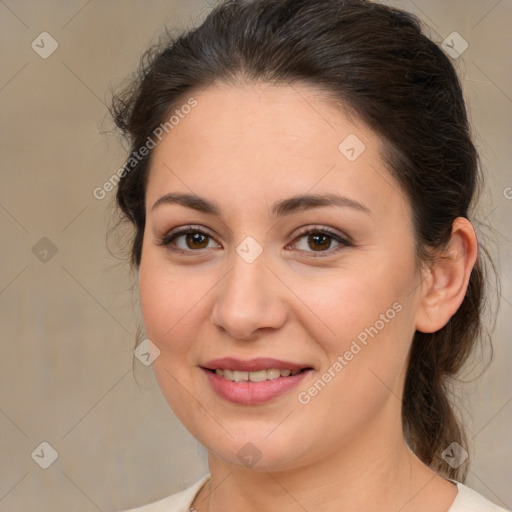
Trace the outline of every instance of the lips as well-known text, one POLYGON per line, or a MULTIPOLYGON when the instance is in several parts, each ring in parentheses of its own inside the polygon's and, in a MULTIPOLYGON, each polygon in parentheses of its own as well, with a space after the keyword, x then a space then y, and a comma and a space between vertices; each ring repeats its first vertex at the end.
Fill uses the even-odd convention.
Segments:
POLYGON ((212 389, 220 398, 239 405, 260 405, 284 395, 292 390, 305 378, 313 372, 313 367, 288 361, 269 358, 259 358, 245 361, 232 358, 222 358, 206 362, 201 367, 212 389))

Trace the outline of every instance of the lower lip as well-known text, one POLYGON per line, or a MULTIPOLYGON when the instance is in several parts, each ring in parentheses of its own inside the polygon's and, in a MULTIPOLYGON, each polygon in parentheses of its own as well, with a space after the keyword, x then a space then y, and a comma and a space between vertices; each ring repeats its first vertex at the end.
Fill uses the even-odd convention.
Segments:
POLYGON ((312 371, 308 369, 298 373, 296 375, 258 382, 245 381, 239 382, 230 381, 209 370, 203 369, 214 391, 221 397, 233 403, 245 405, 253 405, 265 403, 289 391, 296 386, 307 375, 312 371))

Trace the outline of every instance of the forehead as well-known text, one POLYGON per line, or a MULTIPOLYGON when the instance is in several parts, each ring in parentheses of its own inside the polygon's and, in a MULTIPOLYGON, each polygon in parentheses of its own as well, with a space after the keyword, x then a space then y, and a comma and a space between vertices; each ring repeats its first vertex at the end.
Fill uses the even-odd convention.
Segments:
POLYGON ((303 194, 309 191, 317 193, 329 191, 357 197, 362 202, 368 202, 379 209, 390 205, 390 201, 404 199, 399 186, 387 171, 381 156, 381 140, 371 129, 349 116, 337 105, 329 101, 325 95, 308 86, 290 85, 249 84, 236 86, 222 84, 192 93, 196 103, 163 138, 154 150, 147 192, 148 204, 164 193, 175 189, 208 196, 221 202, 228 198, 234 204, 237 196, 243 204, 251 203, 270 204, 284 195, 303 194))
MULTIPOLYGON (((177 144, 180 138, 194 138, 197 143, 221 142, 223 149, 227 147, 232 151, 239 149, 249 154, 250 150, 256 151, 264 142, 266 148, 284 145, 304 155, 308 153, 317 156, 329 146, 337 150, 340 134, 358 132, 359 136, 374 145, 379 145, 379 138, 362 124, 347 115, 348 109, 343 109, 322 91, 304 84, 274 85, 265 83, 232 85, 218 83, 214 86, 193 92, 196 105, 179 123, 173 130, 177 144), (303 144, 308 140, 312 144, 303 144), (239 142, 246 142, 242 147, 239 142)), ((182 98, 182 104, 186 102, 188 98, 182 98)), ((208 147, 210 151, 216 148, 208 147)))

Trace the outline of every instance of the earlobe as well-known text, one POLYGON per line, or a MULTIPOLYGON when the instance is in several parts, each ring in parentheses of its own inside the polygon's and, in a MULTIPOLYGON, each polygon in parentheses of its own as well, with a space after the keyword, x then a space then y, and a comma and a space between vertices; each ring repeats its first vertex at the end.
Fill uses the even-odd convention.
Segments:
POLYGON ((473 225, 465 218, 459 217, 453 222, 450 242, 444 252, 438 256, 430 268, 427 276, 422 284, 421 301, 416 317, 416 330, 426 333, 436 332, 446 325, 451 317, 455 314, 464 299, 472 270, 477 260, 478 244, 473 225))

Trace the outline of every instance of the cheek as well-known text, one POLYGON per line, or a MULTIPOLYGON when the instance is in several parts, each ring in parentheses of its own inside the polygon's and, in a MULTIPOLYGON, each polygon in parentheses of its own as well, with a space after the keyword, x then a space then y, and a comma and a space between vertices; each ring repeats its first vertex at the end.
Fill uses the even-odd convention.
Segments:
POLYGON ((392 294, 383 293, 379 303, 375 294, 366 296, 361 289, 361 300, 344 302, 346 298, 342 292, 338 293, 339 303, 337 313, 325 318, 336 331, 336 335, 322 333, 324 338, 318 337, 326 357, 323 367, 314 380, 298 390, 298 402, 304 405, 304 414, 314 418, 320 418, 318 428, 322 428, 328 439, 336 438, 345 439, 369 424, 389 406, 393 409, 399 408, 408 348, 412 334, 410 328, 409 314, 402 303, 392 294), (328 411, 329 423, 325 426, 323 419, 328 411), (364 301, 372 299, 371 307, 364 301))
POLYGON ((148 250, 143 257, 139 271, 139 294, 143 319, 147 336, 151 339, 153 337, 161 350, 167 350, 172 341, 173 349, 177 350, 182 343, 182 339, 191 330, 200 324, 198 317, 202 312, 205 297, 210 288, 208 275, 170 265, 162 255, 148 250))
POLYGON ((159 386, 170 407, 190 430, 194 431, 194 424, 190 419, 193 415, 194 405, 190 403, 190 395, 186 390, 197 396, 193 388, 194 375, 190 369, 198 363, 194 358, 194 350, 198 350, 195 342, 200 338, 198 331, 204 323, 199 317, 205 314, 203 302, 205 277, 195 277, 183 270, 175 270, 159 255, 148 251, 144 254, 139 271, 139 293, 141 310, 146 336, 160 349, 160 354, 151 365, 159 386))
POLYGON ((172 329, 174 317, 176 309, 176 298, 177 288, 176 283, 173 279, 169 279, 166 274, 161 272, 159 263, 157 259, 153 258, 147 253, 143 256, 139 272, 139 293, 141 308, 146 334, 151 340, 158 344, 160 349, 164 348, 162 344, 163 339, 166 332, 172 329), (172 302, 173 307, 170 306, 172 302))
POLYGON ((330 276, 322 280, 302 280, 295 283, 294 291, 298 297, 302 298, 310 312, 311 321, 302 323, 312 327, 316 331, 312 338, 328 340, 326 350, 330 353, 339 352, 347 349, 351 341, 361 334, 360 340, 364 341, 365 329, 370 329, 377 323, 378 332, 387 330, 388 324, 395 323, 396 309, 403 309, 400 289, 404 286, 406 276, 393 276, 386 268, 374 268, 372 269, 352 269, 337 276, 330 276), (402 305, 393 307, 396 302, 402 305))
POLYGON ((414 278, 413 266, 395 271, 392 266, 374 266, 347 273, 348 277, 313 284, 304 282, 297 294, 307 298, 307 303, 313 313, 309 322, 302 322, 310 329, 309 336, 322 346, 325 357, 318 388, 328 387, 333 391, 324 393, 325 400, 331 401, 334 407, 343 403, 348 407, 368 407, 389 397, 391 388, 400 394, 400 375, 405 366, 407 354, 414 331, 412 296, 409 296, 410 284, 414 278))

